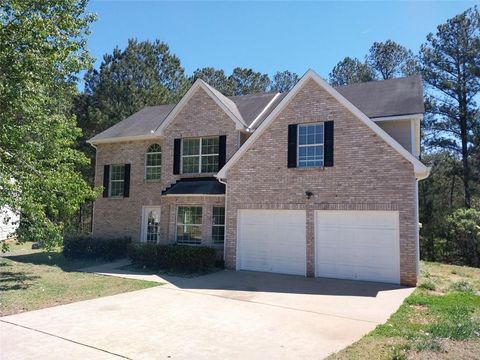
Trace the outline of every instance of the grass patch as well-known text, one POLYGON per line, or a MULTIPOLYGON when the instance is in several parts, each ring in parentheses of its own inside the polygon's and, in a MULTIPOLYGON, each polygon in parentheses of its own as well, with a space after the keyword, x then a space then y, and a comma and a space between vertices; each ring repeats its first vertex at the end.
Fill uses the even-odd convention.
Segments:
POLYGON ((10 244, 10 251, 0 256, 0 316, 8 315, 63 304, 147 288, 160 285, 159 283, 118 278, 80 272, 77 270, 97 263, 94 261, 73 261, 65 259, 59 251, 45 252, 38 250, 31 250, 31 243, 24 244, 10 244))
POLYGON ((473 359, 478 358, 480 346, 480 292, 480 269, 446 265, 435 263, 421 262, 422 270, 418 288, 405 301, 386 323, 378 326, 369 334, 356 343, 338 353, 332 355, 329 359, 364 359, 368 358, 383 359, 437 359, 464 358, 473 359))

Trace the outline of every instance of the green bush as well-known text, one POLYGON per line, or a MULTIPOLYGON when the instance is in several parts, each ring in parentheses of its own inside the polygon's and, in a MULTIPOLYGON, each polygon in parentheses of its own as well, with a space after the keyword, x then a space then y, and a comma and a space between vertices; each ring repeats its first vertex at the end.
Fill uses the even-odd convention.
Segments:
POLYGON ((433 291, 436 290, 436 284, 429 280, 426 280, 421 283, 420 284, 418 287, 424 289, 433 291))
POLYGON ((96 259, 113 260, 127 257, 127 246, 131 243, 131 239, 126 237, 122 238, 113 238, 109 239, 99 238, 95 238, 85 235, 74 236, 64 238, 63 255, 69 259, 96 259))
POLYGON ((153 269, 163 269, 187 272, 195 272, 204 271, 214 267, 216 262, 216 251, 212 248, 201 246, 169 245, 149 244, 137 243, 133 243, 128 246, 128 256, 132 261, 136 265, 153 269))

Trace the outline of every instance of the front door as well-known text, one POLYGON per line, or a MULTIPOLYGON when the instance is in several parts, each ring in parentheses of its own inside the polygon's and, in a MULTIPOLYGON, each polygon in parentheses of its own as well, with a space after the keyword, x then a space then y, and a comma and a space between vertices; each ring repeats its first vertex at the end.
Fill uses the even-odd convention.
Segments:
POLYGON ((143 212, 142 241, 149 243, 156 243, 159 241, 160 225, 160 207, 152 207, 144 207, 143 212))

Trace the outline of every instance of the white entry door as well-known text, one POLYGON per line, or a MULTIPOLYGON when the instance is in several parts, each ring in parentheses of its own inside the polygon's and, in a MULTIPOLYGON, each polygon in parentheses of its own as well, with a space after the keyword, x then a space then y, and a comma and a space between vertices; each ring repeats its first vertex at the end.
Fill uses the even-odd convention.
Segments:
POLYGON ((159 241, 160 231, 160 207, 155 207, 147 206, 143 208, 142 233, 142 241, 150 243, 156 243, 159 241))
POLYGON ((395 283, 400 283, 399 213, 395 211, 316 211, 315 234, 316 276, 336 278, 395 283))
POLYGON ((300 275, 306 275, 306 212, 302 210, 238 210, 238 248, 237 252, 238 258, 237 269, 300 275))

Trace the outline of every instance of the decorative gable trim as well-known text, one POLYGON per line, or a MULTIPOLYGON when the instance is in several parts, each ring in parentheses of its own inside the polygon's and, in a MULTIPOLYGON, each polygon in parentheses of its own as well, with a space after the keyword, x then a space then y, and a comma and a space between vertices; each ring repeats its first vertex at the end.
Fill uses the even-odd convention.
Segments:
POLYGON ((236 130, 246 131, 246 125, 235 103, 216 90, 201 79, 197 79, 187 92, 168 115, 159 127, 155 130, 155 134, 162 136, 164 135, 164 131, 184 107, 196 92, 199 89, 203 89, 215 102, 232 120, 236 125, 236 130))
POLYGON ((309 80, 313 80, 353 114, 406 159, 413 164, 416 178, 420 180, 429 176, 429 169, 375 123, 336 90, 322 79, 322 78, 311 69, 309 69, 300 80, 262 123, 258 128, 218 173, 216 177, 220 179, 226 179, 228 170, 252 145, 261 134, 265 131, 280 112, 286 107, 299 91, 309 80))

